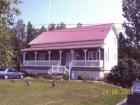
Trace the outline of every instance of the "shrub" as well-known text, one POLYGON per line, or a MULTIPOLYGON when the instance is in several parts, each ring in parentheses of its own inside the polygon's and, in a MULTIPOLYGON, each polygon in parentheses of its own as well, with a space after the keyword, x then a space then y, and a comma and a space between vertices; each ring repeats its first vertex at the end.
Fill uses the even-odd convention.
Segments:
POLYGON ((116 66, 112 69, 110 74, 108 75, 106 79, 107 79, 107 81, 116 85, 119 85, 123 87, 129 87, 131 86, 133 81, 135 81, 138 77, 140 73, 140 66, 134 59, 126 58, 125 59, 119 60, 118 65, 119 66, 116 66))
POLYGON ((82 80, 82 77, 80 76, 77 77, 78 80, 82 80))
POLYGON ((39 73, 36 75, 38 78, 42 78, 46 77, 47 74, 43 73, 39 73))
POLYGON ((89 79, 87 74, 85 74, 82 76, 82 80, 85 82, 89 79))
POLYGON ((69 76, 67 75, 63 75, 63 79, 67 81, 69 80, 69 76))

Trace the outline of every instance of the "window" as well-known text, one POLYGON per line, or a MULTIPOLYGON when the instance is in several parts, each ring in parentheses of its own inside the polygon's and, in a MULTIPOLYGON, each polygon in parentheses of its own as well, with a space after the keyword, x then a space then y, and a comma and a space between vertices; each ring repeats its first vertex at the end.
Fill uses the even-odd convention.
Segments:
POLYGON ((98 60, 98 53, 95 51, 90 51, 89 50, 87 59, 90 60, 98 60))
POLYGON ((12 69, 8 69, 7 73, 8 72, 12 72, 13 70, 12 69))
POLYGON ((38 53, 38 60, 45 60, 45 53, 38 53))
POLYGON ((0 71, 5 71, 5 69, 0 69, 0 71))
POLYGON ((19 72, 15 69, 12 69, 12 72, 19 72))

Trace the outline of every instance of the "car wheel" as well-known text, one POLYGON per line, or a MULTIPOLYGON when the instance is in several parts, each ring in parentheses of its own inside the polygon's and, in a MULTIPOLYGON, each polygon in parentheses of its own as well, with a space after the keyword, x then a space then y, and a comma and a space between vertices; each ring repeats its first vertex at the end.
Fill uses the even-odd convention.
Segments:
POLYGON ((4 79, 8 79, 8 76, 6 75, 5 74, 4 79))

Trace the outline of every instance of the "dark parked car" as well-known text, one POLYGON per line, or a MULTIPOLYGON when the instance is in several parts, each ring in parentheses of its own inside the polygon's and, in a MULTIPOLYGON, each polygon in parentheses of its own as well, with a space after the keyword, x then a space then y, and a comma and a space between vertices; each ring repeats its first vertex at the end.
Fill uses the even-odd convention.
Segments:
POLYGON ((7 69, 0 69, 0 77, 6 79, 18 79, 16 78, 20 79, 18 78, 23 78, 23 73, 20 73, 18 70, 10 68, 5 68, 7 69))
POLYGON ((132 90, 132 94, 128 95, 127 102, 128 105, 140 105, 140 81, 136 81, 133 83, 132 90))

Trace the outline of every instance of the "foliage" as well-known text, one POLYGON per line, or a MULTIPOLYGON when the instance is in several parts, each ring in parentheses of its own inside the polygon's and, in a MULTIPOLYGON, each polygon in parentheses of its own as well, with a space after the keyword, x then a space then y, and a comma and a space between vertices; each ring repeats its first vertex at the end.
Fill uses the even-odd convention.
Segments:
POLYGON ((32 40, 33 40, 35 36, 34 33, 35 35, 35 30, 32 24, 30 23, 32 22, 28 22, 27 29, 27 33, 26 44, 27 44, 32 40))
POLYGON ((5 67, 12 66, 13 62, 12 63, 13 51, 11 44, 12 46, 11 36, 12 38, 11 31, 11 30, 7 28, 0 27, 0 67, 5 67))
POLYGON ((20 14, 20 12, 18 8, 17 9, 15 5, 19 4, 20 2, 21 4, 21 0, 0 0, 0 26, 4 26, 13 25, 14 21, 14 15, 16 15, 20 14))
POLYGON ((125 41, 127 49, 125 52, 126 55, 128 55, 128 57, 132 58, 139 62, 140 64, 140 8, 139 10, 140 6, 140 1, 138 0, 123 0, 123 5, 122 5, 123 7, 122 8, 124 13, 123 14, 124 18, 125 16, 126 22, 124 22, 123 26, 125 29, 126 38, 125 39, 123 42, 125 41))
POLYGON ((82 79, 85 83, 88 79, 89 79, 87 74, 83 74, 82 79))
POLYGON ((130 24, 124 23, 123 25, 125 29, 125 33, 126 33, 129 40, 129 44, 130 42, 132 46, 137 47, 139 48, 140 46, 139 44, 140 40, 140 8, 139 10, 140 6, 140 1, 138 0, 123 0, 123 8, 122 8, 124 13, 123 15, 130 24))
POLYGON ((16 67, 15 68, 19 69, 20 68, 21 54, 21 49, 25 48, 26 40, 26 25, 22 22, 24 21, 20 19, 20 21, 19 19, 15 25, 14 24, 13 30, 14 34, 12 39, 13 43, 14 54, 13 61, 14 62, 16 67))
POLYGON ((77 27, 82 27, 82 23, 77 23, 77 27))
POLYGON ((65 23, 61 22, 60 24, 57 24, 56 29, 59 30, 66 28, 66 27, 65 23))
POLYGON ((63 79, 67 81, 69 80, 69 76, 65 74, 64 76, 63 74, 63 79))
POLYGON ((12 40, 11 39, 13 36, 13 34, 10 28, 11 24, 12 26, 14 22, 14 18, 16 14, 17 16, 20 12, 18 8, 16 8, 16 5, 22 2, 19 0, 1 0, 0 3, 0 48, 1 46, 0 53, 0 67, 8 67, 13 65, 13 63, 12 59, 14 55, 13 52, 12 40))
POLYGON ((118 66, 116 66, 112 69, 110 74, 109 74, 107 78, 108 82, 110 82, 117 85, 122 85, 120 86, 126 87, 126 86, 128 87, 132 85, 132 82, 136 80, 140 74, 140 66, 136 61, 136 60, 129 58, 124 58, 126 59, 119 60, 118 66))
POLYGON ((28 43, 31 41, 36 37, 43 32, 47 31, 45 30, 47 29, 43 26, 42 25, 41 29, 39 29, 32 26, 34 25, 30 22, 28 22, 27 29, 27 34, 26 41, 26 45, 28 48, 28 43))
POLYGON ((123 25, 123 26, 125 30, 124 36, 121 32, 119 35, 119 62, 118 66, 114 67, 111 72, 111 73, 108 77, 109 82, 111 82, 115 84, 118 84, 122 86, 131 86, 132 82, 140 75, 140 70, 139 72, 140 66, 140 1, 138 0, 123 0, 122 3, 123 3, 122 8, 123 12, 123 16, 124 16, 126 20, 123 25))
POLYGON ((61 22, 60 24, 55 24, 53 23, 48 25, 48 30, 51 31, 56 30, 60 30, 66 28, 66 27, 65 23, 61 22))

